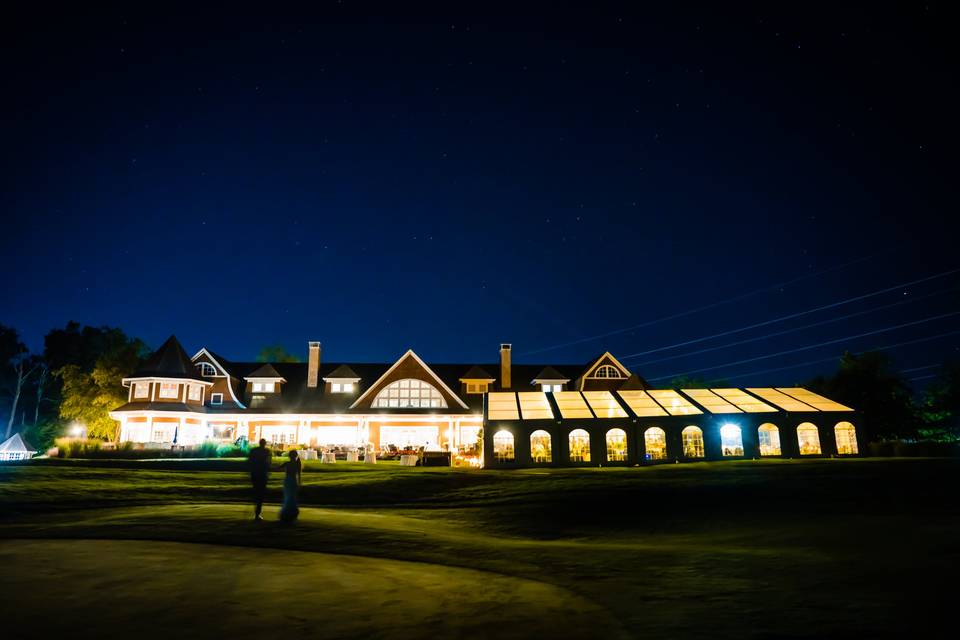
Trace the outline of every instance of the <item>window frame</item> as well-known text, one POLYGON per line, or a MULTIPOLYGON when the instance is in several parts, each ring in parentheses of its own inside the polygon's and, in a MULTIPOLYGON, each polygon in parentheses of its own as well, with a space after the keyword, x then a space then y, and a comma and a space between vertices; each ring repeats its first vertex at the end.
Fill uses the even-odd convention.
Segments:
POLYGON ((181 384, 176 382, 161 382, 159 384, 159 388, 156 396, 160 399, 179 399, 181 392, 180 388, 181 384), (170 391, 171 387, 174 391, 173 395, 170 395, 170 391))
POLYGON ((210 399, 210 404, 214 406, 219 406, 223 404, 223 393, 212 393, 210 399))

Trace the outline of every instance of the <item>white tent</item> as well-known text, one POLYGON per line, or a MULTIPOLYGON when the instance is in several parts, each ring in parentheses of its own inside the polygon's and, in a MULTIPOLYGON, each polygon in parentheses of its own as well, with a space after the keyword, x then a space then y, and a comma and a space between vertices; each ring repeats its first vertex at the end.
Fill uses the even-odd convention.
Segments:
POLYGON ((30 458, 37 452, 29 448, 22 438, 19 433, 16 433, 0 445, 0 462, 7 461, 25 460, 30 458))

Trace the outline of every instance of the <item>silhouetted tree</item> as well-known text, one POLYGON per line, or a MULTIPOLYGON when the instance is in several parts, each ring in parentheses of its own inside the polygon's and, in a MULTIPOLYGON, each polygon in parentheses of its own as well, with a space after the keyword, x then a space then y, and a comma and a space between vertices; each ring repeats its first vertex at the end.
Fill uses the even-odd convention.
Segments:
POLYGON ((301 362, 301 358, 288 352, 284 346, 279 344, 273 345, 265 345, 260 351, 257 357, 257 362, 269 362, 292 363, 301 362))

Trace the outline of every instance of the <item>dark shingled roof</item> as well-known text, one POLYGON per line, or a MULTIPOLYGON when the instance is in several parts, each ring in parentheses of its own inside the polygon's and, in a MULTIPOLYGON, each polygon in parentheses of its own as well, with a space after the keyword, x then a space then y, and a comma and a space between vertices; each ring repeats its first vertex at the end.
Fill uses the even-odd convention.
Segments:
POLYGON ((266 363, 254 371, 246 375, 245 378, 274 378, 278 379, 283 378, 270 363, 266 363))
POLYGON ((651 388, 651 386, 642 378, 636 374, 632 374, 620 388, 622 390, 642 390, 651 388))
POLYGON ((205 381, 198 372, 176 337, 171 335, 130 378, 150 377, 178 378, 205 381))
POLYGON ((361 377, 348 365, 341 364, 326 375, 325 378, 338 379, 357 379, 361 377))
POLYGON ((570 380, 569 377, 562 374, 553 367, 548 365, 543 368, 537 375, 533 377, 532 381, 539 380, 570 380))
POLYGON ((476 380, 493 380, 496 378, 490 375, 486 370, 476 365, 475 365, 460 376, 461 380, 465 379, 476 380))

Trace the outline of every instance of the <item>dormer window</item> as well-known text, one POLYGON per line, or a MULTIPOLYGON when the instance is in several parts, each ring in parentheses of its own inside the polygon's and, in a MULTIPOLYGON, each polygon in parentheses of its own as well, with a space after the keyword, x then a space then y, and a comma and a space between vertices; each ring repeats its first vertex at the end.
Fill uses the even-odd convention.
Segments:
POLYGON ((210 404, 216 406, 222 405, 223 401, 223 393, 212 393, 211 396, 210 404))
POLYGON ((269 381, 271 382, 252 382, 252 391, 255 393, 275 393, 275 382, 269 381))
POLYGON ((592 377, 596 378, 617 379, 624 377, 618 369, 610 365, 604 365, 598 368, 597 368, 592 377))
POLYGON ((166 399, 178 399, 180 391, 178 383, 168 382, 161 382, 159 390, 159 398, 166 399))
POLYGON ((149 394, 149 383, 145 382, 134 382, 134 388, 133 397, 137 399, 148 398, 149 394))
POLYGON ((331 393, 353 393, 355 389, 354 383, 350 382, 332 382, 331 385, 331 393))
POLYGON ((189 385, 189 399, 195 401, 200 401, 202 396, 202 387, 199 385, 189 385))
POLYGON ((216 376, 216 370, 210 363, 202 362, 197 365, 197 367, 203 377, 212 377, 216 376))
POLYGON ((563 383, 545 383, 541 385, 543 393, 544 392, 554 393, 563 391, 563 383))
POLYGON ((469 394, 483 394, 488 393, 489 383, 485 382, 466 382, 466 392, 469 394))

